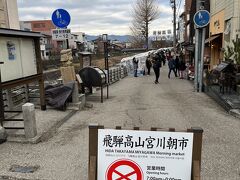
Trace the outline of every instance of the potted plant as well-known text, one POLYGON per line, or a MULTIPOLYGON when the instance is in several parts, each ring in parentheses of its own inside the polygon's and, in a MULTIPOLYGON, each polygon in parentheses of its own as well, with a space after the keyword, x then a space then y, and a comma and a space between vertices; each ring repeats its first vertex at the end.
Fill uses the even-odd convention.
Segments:
POLYGON ((224 58, 226 62, 230 62, 233 60, 231 59, 234 54, 234 48, 230 46, 227 46, 227 50, 225 50, 224 54, 224 58))

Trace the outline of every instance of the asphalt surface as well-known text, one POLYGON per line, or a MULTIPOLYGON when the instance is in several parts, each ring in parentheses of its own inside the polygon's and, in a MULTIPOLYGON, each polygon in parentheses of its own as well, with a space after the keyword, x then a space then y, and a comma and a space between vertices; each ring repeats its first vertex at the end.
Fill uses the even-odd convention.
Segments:
POLYGON ((192 83, 188 81, 175 78, 167 79, 167 70, 165 66, 161 73, 160 84, 153 84, 154 79, 153 72, 151 76, 137 77, 128 77, 110 86, 110 98, 101 105, 99 92, 88 98, 88 102, 93 103, 93 108, 82 111, 77 113, 62 126, 58 130, 57 134, 52 138, 36 145, 11 143, 7 143, 0 145, 0 177, 12 177, 29 179, 72 180, 87 180, 88 174, 88 125, 91 123, 97 123, 109 127, 120 126, 130 128, 137 126, 144 129, 150 129, 151 127, 168 128, 170 127, 182 130, 192 127, 200 127, 204 129, 203 141, 202 164, 202 179, 207 180, 240 180, 240 120, 231 116, 210 98, 204 94, 194 92, 192 83), (12 165, 19 165, 36 166, 40 168, 35 172, 28 174, 10 172, 9 170, 12 165))

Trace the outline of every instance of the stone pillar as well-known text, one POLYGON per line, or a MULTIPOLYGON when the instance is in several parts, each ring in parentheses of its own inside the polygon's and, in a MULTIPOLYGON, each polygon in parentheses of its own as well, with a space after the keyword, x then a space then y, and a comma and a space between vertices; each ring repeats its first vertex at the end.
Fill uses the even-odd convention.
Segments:
POLYGON ((30 103, 27 103, 22 106, 23 113, 24 125, 25 134, 26 138, 34 138, 37 134, 36 118, 35 115, 35 109, 34 105, 30 103))
POLYGON ((80 103, 81 101, 80 109, 83 109, 85 107, 86 103, 86 98, 85 94, 80 94, 79 97, 80 103))
POLYGON ((0 144, 6 141, 7 139, 7 134, 4 128, 0 125, 0 144))
POLYGON ((14 104, 12 98, 12 94, 11 89, 7 89, 5 92, 6 93, 5 96, 6 100, 7 98, 6 104, 7 102, 7 108, 8 110, 12 110, 14 108, 14 104))
POLYGON ((79 91, 78 93, 79 89, 78 91, 78 85, 77 81, 75 81, 74 86, 74 88, 72 94, 72 103, 78 103, 79 101, 79 91))

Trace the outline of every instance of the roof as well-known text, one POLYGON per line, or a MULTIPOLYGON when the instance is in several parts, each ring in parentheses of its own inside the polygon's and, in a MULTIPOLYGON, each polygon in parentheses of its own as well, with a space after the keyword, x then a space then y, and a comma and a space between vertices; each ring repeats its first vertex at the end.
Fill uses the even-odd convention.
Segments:
POLYGON ((205 44, 208 43, 209 43, 219 37, 221 36, 219 35, 214 35, 216 36, 212 36, 205 40, 205 44))
POLYGON ((34 38, 38 37, 38 38, 42 37, 42 34, 38 32, 26 31, 12 29, 0 28, 0 36, 15 36, 30 37, 36 37, 34 38))

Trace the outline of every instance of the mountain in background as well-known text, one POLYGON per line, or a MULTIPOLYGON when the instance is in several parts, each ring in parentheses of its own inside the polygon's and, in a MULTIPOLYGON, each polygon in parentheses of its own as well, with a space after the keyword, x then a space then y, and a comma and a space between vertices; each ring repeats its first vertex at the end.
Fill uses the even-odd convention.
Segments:
MULTIPOLYGON (((117 40, 121 42, 128 42, 130 37, 132 36, 129 35, 108 35, 108 39, 111 40, 117 40)), ((91 41, 96 39, 100 36, 89 35, 86 35, 88 41, 91 41)))

